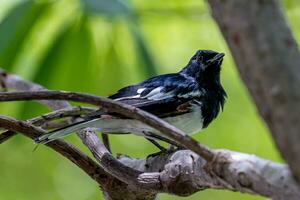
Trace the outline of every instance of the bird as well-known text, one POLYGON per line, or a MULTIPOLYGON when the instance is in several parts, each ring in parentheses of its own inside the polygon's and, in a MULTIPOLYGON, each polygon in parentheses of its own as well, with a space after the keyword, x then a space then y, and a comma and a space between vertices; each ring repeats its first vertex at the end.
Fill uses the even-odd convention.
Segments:
MULTIPOLYGON (((108 98, 114 101, 128 104, 148 112, 164 120, 189 135, 196 133, 207 127, 217 116, 219 112, 223 109, 227 95, 221 84, 220 75, 222 62, 225 54, 210 50, 197 50, 183 69, 176 73, 172 73, 155 76, 139 83, 122 88, 108 98)), ((161 134, 155 129, 139 121, 122 116, 99 109, 95 113, 88 116, 83 120, 50 132, 35 139, 35 143, 44 144, 85 128, 91 127, 104 133, 135 134, 144 137, 160 148, 156 140, 162 140, 172 144, 177 144, 161 134)))

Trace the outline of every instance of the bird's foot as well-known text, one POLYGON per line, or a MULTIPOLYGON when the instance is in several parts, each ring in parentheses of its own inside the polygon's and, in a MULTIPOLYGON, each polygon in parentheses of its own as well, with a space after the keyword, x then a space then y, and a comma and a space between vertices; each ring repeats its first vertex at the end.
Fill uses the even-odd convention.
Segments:
POLYGON ((150 158, 152 158, 165 154, 173 153, 175 151, 170 152, 169 149, 164 149, 166 150, 160 150, 159 152, 153 153, 147 156, 146 159, 147 160, 150 158))
POLYGON ((160 151, 152 154, 148 155, 146 159, 148 160, 149 158, 159 156, 163 154, 172 154, 179 150, 185 150, 186 148, 182 146, 176 145, 177 146, 173 145, 169 145, 171 146, 168 148, 160 148, 160 151))

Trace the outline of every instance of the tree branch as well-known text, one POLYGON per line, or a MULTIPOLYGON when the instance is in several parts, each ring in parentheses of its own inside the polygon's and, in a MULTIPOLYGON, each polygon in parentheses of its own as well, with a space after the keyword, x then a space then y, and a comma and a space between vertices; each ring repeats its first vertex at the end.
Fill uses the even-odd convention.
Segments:
MULTIPOLYGON (((68 107, 68 108, 57 110, 43 115, 29 120, 26 120, 31 124, 32 124, 36 126, 42 126, 44 130, 45 128, 43 127, 50 128, 59 128, 58 126, 53 127, 53 124, 49 123, 53 120, 67 117, 71 117, 83 115, 91 112, 95 111, 95 109, 84 107, 68 107)), ((0 134, 0 144, 6 141, 18 133, 11 131, 7 131, 5 132, 0 134)), ((69 124, 68 120, 63 122, 64 123, 58 124, 61 126, 65 126, 69 124)))
MULTIPOLYGON (((98 165, 98 164, 91 159, 72 145, 68 143, 61 140, 57 140, 47 144, 46 145, 50 147, 62 155, 70 160, 79 167, 83 170, 95 181, 100 184, 104 184, 108 176, 98 165)), ((39 136, 46 133, 43 129, 33 126, 25 122, 16 120, 15 119, 0 115, 0 127, 16 132, 19 132, 32 139, 34 139, 39 136)))
POLYGON ((296 179, 300 182, 300 136, 299 132, 300 128, 300 92, 299 88, 300 82, 300 56, 298 46, 286 21, 278 0, 258 0, 244 1, 228 0, 224 1, 220 0, 208 0, 211 7, 212 13, 218 24, 229 46, 242 78, 245 82, 252 96, 260 114, 266 122, 282 155, 289 165, 296 179))
POLYGON ((122 181, 130 185, 132 185, 141 189, 146 189, 156 191, 161 191, 161 186, 160 181, 157 177, 149 179, 140 179, 139 177, 143 176, 143 172, 127 166, 122 163, 114 158, 104 145, 100 143, 98 138, 94 135, 89 135, 90 129, 86 129, 81 132, 86 134, 79 135, 83 140, 85 145, 90 149, 94 156, 109 173, 118 178, 122 181))
MULTIPOLYGON (((7 73, 3 70, 0 67, 0 90, 2 86, 3 91, 4 90, 11 89, 19 91, 35 91, 46 90, 45 88, 39 85, 25 80, 16 75, 7 73)), ((55 110, 67 107, 69 106, 69 103, 65 101, 45 101, 41 100, 43 101, 38 101, 42 104, 45 105, 50 108, 54 110, 55 110)))
POLYGON ((206 147, 195 140, 178 129, 168 123, 153 115, 147 112, 129 105, 117 102, 109 99, 88 94, 78 93, 74 92, 58 91, 32 91, 28 92, 0 92, 0 101, 11 101, 34 100, 66 100, 77 101, 91 104, 96 105, 108 110, 116 113, 121 114, 127 117, 136 119, 156 129, 169 138, 172 139, 182 145, 200 155, 208 161, 212 161, 214 157, 214 153, 206 147))
POLYGON ((154 172, 152 173, 146 173, 142 176, 149 178, 158 176, 163 188, 164 192, 172 193, 177 195, 186 196, 190 195, 197 191, 209 188, 221 189, 225 189, 253 194, 257 194, 269 197, 275 200, 284 199, 293 199, 295 200, 300 198, 300 191, 291 174, 287 165, 278 164, 255 156, 226 150, 215 150, 216 156, 215 161, 207 166, 207 161, 196 154, 188 150, 176 151, 172 156, 167 154, 153 158, 146 164, 145 160, 135 160, 122 155, 119 160, 133 168, 143 171, 154 172), (156 171, 162 171, 159 173, 156 171), (149 166, 148 168, 144 166, 149 166))

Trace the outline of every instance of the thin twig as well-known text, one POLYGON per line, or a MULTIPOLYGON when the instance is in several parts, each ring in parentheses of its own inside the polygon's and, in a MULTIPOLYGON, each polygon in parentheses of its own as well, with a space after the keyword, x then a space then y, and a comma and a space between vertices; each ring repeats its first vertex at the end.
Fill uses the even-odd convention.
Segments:
POLYGON ((109 141, 109 135, 105 133, 102 133, 101 138, 102 136, 102 141, 107 150, 111 153, 111 149, 109 141))
MULTIPOLYGON (((49 127, 47 123, 48 122, 52 120, 63 118, 65 117, 76 116, 83 114, 86 114, 90 112, 94 111, 96 110, 91 108, 85 107, 70 107, 66 108, 54 111, 35 118, 28 120, 27 121, 32 124, 33 124, 36 126, 41 126, 44 128, 45 126, 49 127)), ((18 133, 16 133, 12 131, 6 131, 0 134, 0 144, 6 141, 17 134, 18 133)))
MULTIPOLYGON (((45 90, 47 89, 38 84, 25 80, 18 76, 13 74, 10 74, 6 72, 2 69, 0 67, 0 90, 2 86, 4 91, 8 90, 25 91, 33 91, 45 90)), ((53 110, 55 110, 67 107, 69 106, 69 103, 65 101, 46 101, 42 100, 38 102, 42 104, 43 105, 45 105, 53 110)))
POLYGON ((12 131, 6 131, 0 134, 0 144, 1 144, 6 141, 13 137, 13 136, 17 135, 17 133, 12 131))
POLYGON ((78 107, 68 107, 50 112, 51 113, 43 114, 43 115, 32 119, 27 121, 37 126, 39 126, 44 124, 45 122, 63 118, 68 117, 72 117, 76 116, 85 115, 91 112, 95 111, 95 109, 94 108, 84 107, 76 106, 78 107))

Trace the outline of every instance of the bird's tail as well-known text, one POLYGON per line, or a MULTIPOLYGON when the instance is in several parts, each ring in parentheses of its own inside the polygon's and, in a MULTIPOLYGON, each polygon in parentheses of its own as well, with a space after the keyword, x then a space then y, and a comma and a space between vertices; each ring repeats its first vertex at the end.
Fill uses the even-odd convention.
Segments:
POLYGON ((38 144, 45 144, 52 141, 63 137, 68 135, 72 133, 88 127, 96 121, 100 119, 98 118, 94 119, 90 119, 74 123, 68 126, 60 128, 50 132, 35 139, 35 142, 38 144))

